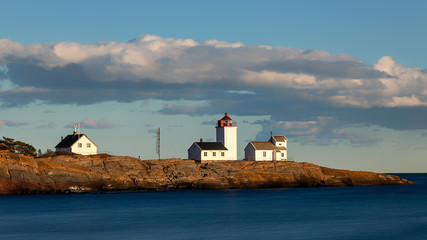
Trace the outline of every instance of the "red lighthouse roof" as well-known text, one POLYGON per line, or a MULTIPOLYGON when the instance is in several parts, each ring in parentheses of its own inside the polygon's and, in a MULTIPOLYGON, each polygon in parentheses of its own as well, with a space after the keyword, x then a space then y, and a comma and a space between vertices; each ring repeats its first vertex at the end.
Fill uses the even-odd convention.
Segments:
POLYGON ((227 114, 226 112, 225 115, 221 120, 232 120, 227 114))

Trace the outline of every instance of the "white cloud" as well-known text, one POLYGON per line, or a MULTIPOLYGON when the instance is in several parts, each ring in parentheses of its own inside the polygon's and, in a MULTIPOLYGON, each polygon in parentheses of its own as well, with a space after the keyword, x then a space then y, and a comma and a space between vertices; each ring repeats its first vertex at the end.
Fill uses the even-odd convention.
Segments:
POLYGON ((203 44, 216 47, 217 48, 236 48, 244 46, 244 44, 240 42, 236 43, 229 43, 224 41, 210 40, 206 40, 208 41, 204 41, 203 44))
MULTIPOLYGON (((51 91, 47 81, 69 81, 71 77, 68 66, 75 64, 79 71, 74 70, 71 74, 81 74, 75 79, 95 84, 131 82, 145 86, 147 80, 160 84, 195 84, 201 88, 205 85, 212 85, 228 91, 238 90, 261 91, 272 88, 281 91, 292 89, 299 91, 308 98, 336 105, 367 108, 374 107, 425 106, 426 97, 427 75, 419 68, 405 68, 388 56, 380 58, 378 62, 368 67, 359 60, 344 54, 330 54, 324 51, 309 50, 305 51, 291 48, 266 46, 247 46, 242 43, 231 43, 215 40, 210 40, 198 43, 190 39, 163 38, 151 35, 142 35, 128 42, 101 42, 94 44, 82 44, 74 42, 55 42, 40 44, 19 44, 6 39, 0 40, 0 63, 12 68, 8 73, 16 89, 8 89, 7 95, 38 91, 51 91), (29 76, 23 74, 20 68, 32 66, 40 76, 33 74, 29 76), (232 86, 243 86, 247 89, 237 89, 232 86)), ((133 96, 141 97, 141 93, 133 96)))
POLYGON ((386 104, 388 105, 385 105, 389 107, 404 106, 412 107, 417 106, 427 106, 427 102, 426 101, 422 101, 417 97, 413 95, 409 97, 392 97, 392 101, 386 104))
POLYGON ((271 71, 253 72, 255 71, 242 70, 242 75, 241 77, 243 81, 252 85, 264 86, 268 85, 274 87, 284 87, 298 89, 311 89, 316 88, 316 80, 315 76, 306 74, 284 73, 273 72, 271 71))
MULTIPOLYGON (((281 120, 284 124, 276 127, 284 129, 292 125, 299 131, 295 134, 311 134, 322 133, 326 126, 319 124, 317 116, 339 116, 347 121, 356 118, 362 121, 398 128, 403 125, 391 121, 392 117, 385 119, 377 114, 378 109, 391 116, 403 116, 414 123, 405 125, 422 127, 421 121, 410 112, 403 114, 387 111, 387 109, 411 109, 427 107, 427 71, 417 68, 405 68, 388 56, 380 58, 376 64, 369 65, 351 56, 343 54, 332 54, 320 50, 304 50, 284 47, 247 45, 214 40, 199 42, 189 39, 164 38, 151 35, 141 35, 129 42, 99 42, 95 44, 82 44, 74 42, 54 42, 39 44, 21 44, 5 39, 0 40, 0 63, 2 67, 2 78, 8 78, 9 84, 0 91, 0 106, 7 107, 23 106, 35 101, 54 104, 90 104, 108 101, 130 102, 157 99, 175 103, 171 105, 165 105, 159 112, 166 114, 176 114, 199 115, 223 111, 224 106, 240 115, 270 115, 279 124, 281 120), (305 121, 306 128, 295 127, 305 122, 300 120, 315 119, 316 125, 305 121), (354 110, 364 110, 355 116, 354 110), (195 102, 204 102, 202 107, 195 102), (186 100, 193 104, 185 105, 186 100), (365 119, 374 116, 370 121, 365 119)), ((112 123, 87 120, 86 127, 99 128, 112 127, 112 123)), ((337 128, 328 128, 330 132, 337 128)))

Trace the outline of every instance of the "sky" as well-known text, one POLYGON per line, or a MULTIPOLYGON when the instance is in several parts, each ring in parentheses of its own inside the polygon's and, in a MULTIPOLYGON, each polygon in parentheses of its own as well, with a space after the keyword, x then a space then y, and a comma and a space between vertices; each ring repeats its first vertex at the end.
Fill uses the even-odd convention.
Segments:
POLYGON ((99 152, 156 160, 155 129, 161 128, 161 158, 186 158, 188 148, 202 137, 206 141, 215 141, 215 122, 227 112, 238 126, 238 157, 243 159, 245 146, 250 140, 267 141, 271 133, 288 137, 288 156, 294 161, 309 162, 333 168, 387 172, 427 172, 427 61, 426 2, 421 0, 403 1, 186 1, 50 1, 0 0, 0 135, 29 143, 41 150, 53 149, 62 137, 72 133, 74 124, 81 123, 81 131, 97 144, 99 152))

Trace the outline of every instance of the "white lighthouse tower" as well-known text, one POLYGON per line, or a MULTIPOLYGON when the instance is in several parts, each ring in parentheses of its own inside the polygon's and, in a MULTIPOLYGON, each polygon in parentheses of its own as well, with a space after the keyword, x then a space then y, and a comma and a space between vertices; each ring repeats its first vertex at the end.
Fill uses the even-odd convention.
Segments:
POLYGON ((228 160, 237 160, 237 125, 232 123, 232 119, 225 112, 225 116, 220 120, 218 120, 218 123, 216 127, 216 140, 217 142, 221 142, 228 150, 227 156, 228 160))

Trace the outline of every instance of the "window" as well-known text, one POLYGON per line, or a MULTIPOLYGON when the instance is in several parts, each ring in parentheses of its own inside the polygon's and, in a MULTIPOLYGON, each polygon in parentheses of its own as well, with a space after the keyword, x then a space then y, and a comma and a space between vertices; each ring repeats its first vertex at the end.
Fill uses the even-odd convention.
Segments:
POLYGON ((224 152, 221 152, 221 153, 222 158, 225 154, 224 152))
POLYGON ((279 143, 279 147, 280 146, 283 144, 279 143))
POLYGON ((91 143, 87 143, 87 148, 91 148, 91 143))
POLYGON ((263 152, 263 157, 266 157, 266 151, 263 152))
POLYGON ((207 156, 207 152, 204 152, 204 156, 206 157, 207 156))
POLYGON ((78 143, 78 148, 82 148, 82 143, 78 143))
POLYGON ((216 156, 216 152, 214 152, 212 153, 214 157, 216 156))
POLYGON ((281 153, 281 155, 283 158, 285 154, 283 153, 281 153))

